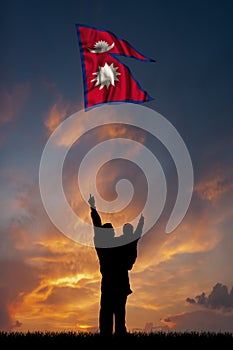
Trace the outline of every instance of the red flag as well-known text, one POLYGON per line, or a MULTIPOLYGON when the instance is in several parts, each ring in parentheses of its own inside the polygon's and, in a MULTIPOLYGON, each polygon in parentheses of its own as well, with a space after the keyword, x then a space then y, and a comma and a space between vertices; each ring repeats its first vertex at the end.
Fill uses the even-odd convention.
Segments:
POLYGON ((86 109, 102 103, 113 102, 123 102, 142 103, 153 99, 146 91, 141 88, 139 84, 132 75, 128 67, 119 61, 117 56, 122 55, 128 57, 132 57, 147 62, 154 62, 155 60, 145 56, 136 50, 126 41, 117 37, 111 32, 84 25, 76 24, 78 38, 82 65, 84 90, 84 101, 86 109))

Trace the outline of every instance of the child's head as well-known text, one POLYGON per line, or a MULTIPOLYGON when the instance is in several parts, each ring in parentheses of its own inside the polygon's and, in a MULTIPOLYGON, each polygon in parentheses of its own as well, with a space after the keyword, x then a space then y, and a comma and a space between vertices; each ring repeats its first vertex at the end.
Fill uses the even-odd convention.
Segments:
POLYGON ((125 236, 129 236, 133 235, 133 225, 129 223, 125 223, 127 224, 124 224, 123 229, 123 233, 125 236))

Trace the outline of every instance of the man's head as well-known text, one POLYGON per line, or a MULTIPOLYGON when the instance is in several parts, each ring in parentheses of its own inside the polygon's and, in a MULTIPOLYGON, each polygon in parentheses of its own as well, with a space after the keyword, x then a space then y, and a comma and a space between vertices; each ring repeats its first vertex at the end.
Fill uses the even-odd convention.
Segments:
POLYGON ((108 223, 104 223, 102 226, 102 228, 106 228, 106 233, 108 234, 108 238, 114 238, 115 234, 115 233, 114 229, 111 223, 107 222, 108 223))
POLYGON ((123 229, 123 233, 125 236, 129 236, 133 235, 133 231, 134 229, 132 224, 128 223, 126 223, 125 225, 124 223, 123 229))

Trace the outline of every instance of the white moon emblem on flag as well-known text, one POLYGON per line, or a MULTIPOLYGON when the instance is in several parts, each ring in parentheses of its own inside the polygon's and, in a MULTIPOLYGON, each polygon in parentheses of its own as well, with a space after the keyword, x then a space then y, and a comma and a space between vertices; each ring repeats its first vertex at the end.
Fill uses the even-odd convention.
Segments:
POLYGON ((110 45, 105 41, 104 41, 101 40, 96 42, 93 49, 88 48, 88 50, 92 53, 102 53, 106 52, 110 50, 114 47, 114 42, 110 45))
POLYGON ((108 87, 106 88, 108 89, 110 85, 116 86, 115 85, 115 81, 119 81, 118 77, 116 77, 122 73, 117 72, 117 69, 120 67, 115 67, 114 68, 113 63, 109 66, 106 62, 105 65, 103 67, 99 66, 99 70, 100 71, 92 73, 92 74, 97 76, 95 78, 91 80, 91 82, 95 82, 95 86, 101 85, 100 86, 99 90, 103 89, 104 86, 108 87))

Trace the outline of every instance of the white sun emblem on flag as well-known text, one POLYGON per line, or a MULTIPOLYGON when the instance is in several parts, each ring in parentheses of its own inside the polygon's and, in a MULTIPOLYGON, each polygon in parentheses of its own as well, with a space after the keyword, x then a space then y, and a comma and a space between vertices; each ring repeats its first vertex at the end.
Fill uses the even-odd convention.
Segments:
POLYGON ((104 86, 108 87, 106 88, 108 89, 110 85, 116 86, 115 85, 115 81, 119 81, 118 77, 116 77, 122 73, 117 72, 117 69, 119 69, 119 67, 115 67, 114 68, 113 63, 109 66, 106 62, 105 65, 103 67, 99 66, 99 70, 100 71, 92 73, 92 74, 97 76, 95 78, 91 80, 91 82, 95 82, 95 86, 96 86, 100 85, 99 90, 103 89, 104 86))

